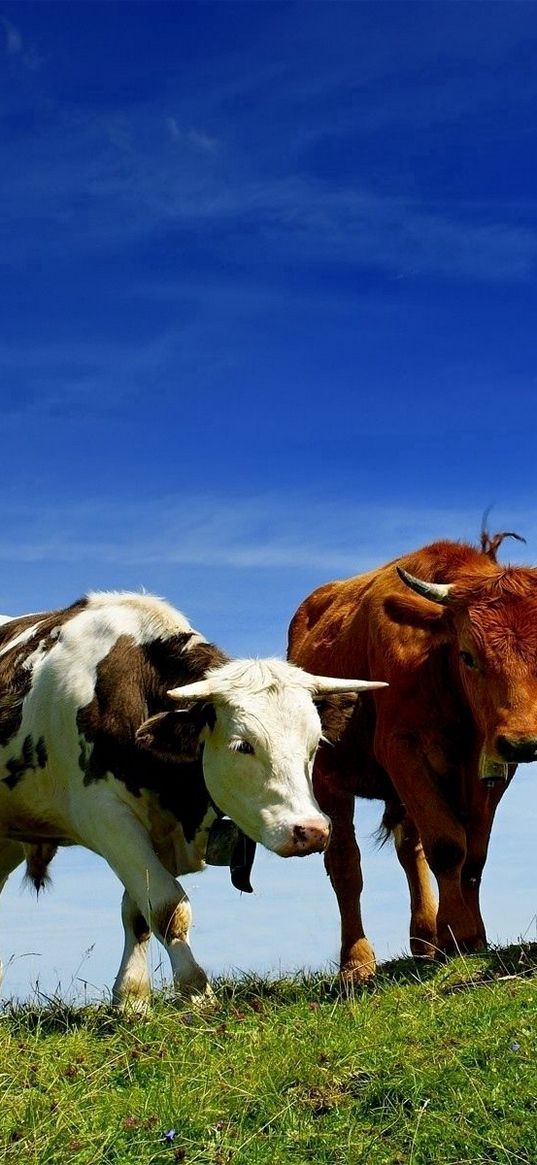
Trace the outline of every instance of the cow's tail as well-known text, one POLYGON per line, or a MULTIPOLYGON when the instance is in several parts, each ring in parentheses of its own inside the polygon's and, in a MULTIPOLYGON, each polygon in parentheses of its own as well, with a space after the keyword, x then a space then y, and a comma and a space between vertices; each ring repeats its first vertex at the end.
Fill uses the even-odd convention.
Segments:
POLYGON ((405 817, 405 809, 400 801, 394 799, 386 801, 385 810, 380 824, 374 835, 377 844, 379 848, 385 845, 391 836, 395 838, 396 832, 405 817))
POLYGON ((50 876, 48 872, 48 867, 55 855, 58 847, 54 844, 46 842, 25 846, 26 858, 26 865, 25 880, 31 882, 35 889, 38 896, 41 890, 45 889, 50 882, 50 876))

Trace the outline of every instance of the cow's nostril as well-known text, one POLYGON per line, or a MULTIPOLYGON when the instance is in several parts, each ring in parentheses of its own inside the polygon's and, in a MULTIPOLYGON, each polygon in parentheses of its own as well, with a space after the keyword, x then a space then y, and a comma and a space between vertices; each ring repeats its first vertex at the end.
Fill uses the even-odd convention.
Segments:
POLYGON ((297 851, 306 853, 317 852, 324 850, 328 844, 330 836, 330 824, 322 822, 321 823, 312 822, 293 826, 293 843, 297 847, 297 851))
POLYGON ((537 760, 537 737, 510 737, 503 735, 497 737, 496 745, 498 753, 502 758, 509 763, 528 763, 537 760))

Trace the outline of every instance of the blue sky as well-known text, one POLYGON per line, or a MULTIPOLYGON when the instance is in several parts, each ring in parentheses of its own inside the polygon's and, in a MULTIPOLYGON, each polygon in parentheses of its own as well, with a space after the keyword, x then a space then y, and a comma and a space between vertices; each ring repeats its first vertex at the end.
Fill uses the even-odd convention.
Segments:
MULTIPOLYGON (((533 2, 297 3, 0 2, 0 258, 4 294, 0 328, 2 455, 0 466, 0 610, 14 612, 67 602, 91 587, 146 588, 169 597, 210 637, 235 654, 283 653, 289 618, 306 592, 331 577, 351 574, 439 536, 476 538, 484 508, 493 503, 491 526, 521 530, 529 546, 509 549, 514 560, 537 561, 535 508, 537 188, 537 10, 533 2)), ((525 819, 537 824, 529 769, 515 792, 525 819)), ((536 911, 524 897, 521 920, 506 913, 503 937, 514 936, 536 911)), ((386 864, 376 883, 389 898, 393 869, 386 864)), ((495 857, 498 895, 505 882, 504 862, 495 857)), ((528 844, 523 877, 531 880, 533 851, 528 844)), ((498 842, 512 843, 499 815, 498 842)))

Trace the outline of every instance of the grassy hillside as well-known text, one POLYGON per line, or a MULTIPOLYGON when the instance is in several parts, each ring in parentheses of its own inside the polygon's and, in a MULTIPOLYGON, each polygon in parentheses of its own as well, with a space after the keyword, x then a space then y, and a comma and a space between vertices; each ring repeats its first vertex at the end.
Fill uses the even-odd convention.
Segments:
POLYGON ((374 987, 342 1000, 332 982, 319 978, 269 983, 256 980, 217 984, 219 1007, 204 1017, 159 1001, 147 1019, 117 1018, 102 1007, 75 1011, 55 1003, 44 1009, 7 1009, 0 1019, 0 1160, 11 1164, 73 1162, 77 1165, 166 1165, 173 1162, 245 1165, 314 1162, 318 1165, 427 1165, 537 1163, 537 943, 432 967, 405 961, 383 967, 374 987))

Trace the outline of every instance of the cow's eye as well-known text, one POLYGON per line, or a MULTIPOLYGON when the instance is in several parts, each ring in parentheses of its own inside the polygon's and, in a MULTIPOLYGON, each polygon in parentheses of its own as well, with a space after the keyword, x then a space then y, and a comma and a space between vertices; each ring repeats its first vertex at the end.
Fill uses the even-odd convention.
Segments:
POLYGON ((476 661, 473 655, 469 651, 461 650, 460 653, 460 657, 465 666, 471 669, 475 669, 477 665, 476 661))
POLYGON ((248 741, 244 740, 237 740, 232 743, 231 747, 233 751, 245 754, 252 755, 254 754, 254 748, 248 741))

